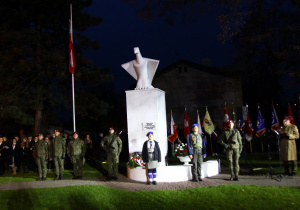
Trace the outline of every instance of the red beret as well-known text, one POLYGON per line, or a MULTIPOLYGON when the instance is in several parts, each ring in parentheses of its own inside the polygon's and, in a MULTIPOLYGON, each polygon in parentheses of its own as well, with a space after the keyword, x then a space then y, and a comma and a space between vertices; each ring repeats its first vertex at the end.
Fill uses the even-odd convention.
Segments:
POLYGON ((285 117, 284 117, 283 121, 286 121, 291 119, 287 116, 285 117))

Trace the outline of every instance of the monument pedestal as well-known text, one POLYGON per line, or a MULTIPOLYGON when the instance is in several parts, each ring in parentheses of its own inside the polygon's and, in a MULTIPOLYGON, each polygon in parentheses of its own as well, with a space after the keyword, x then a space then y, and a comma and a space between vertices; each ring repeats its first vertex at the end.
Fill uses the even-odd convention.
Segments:
POLYGON ((165 96, 165 92, 161 90, 156 88, 150 89, 134 90, 126 91, 127 120, 128 132, 128 144, 130 157, 134 152, 142 152, 143 143, 148 139, 146 135, 151 130, 154 134, 154 140, 158 141, 160 147, 162 160, 161 161, 160 166, 165 166, 165 158, 167 154, 167 130, 166 113, 165 96))
MULTIPOLYGON (((192 170, 192 163, 187 165, 166 166, 158 167, 157 170, 157 182, 176 182, 192 180, 193 179, 192 170)), ((215 175, 219 174, 219 162, 216 160, 211 160, 202 163, 201 173, 201 177, 203 178, 215 176, 215 175)), ((147 182, 147 176, 146 169, 141 167, 138 167, 134 169, 130 169, 127 165, 127 174, 130 179, 137 181, 143 182, 147 182)))

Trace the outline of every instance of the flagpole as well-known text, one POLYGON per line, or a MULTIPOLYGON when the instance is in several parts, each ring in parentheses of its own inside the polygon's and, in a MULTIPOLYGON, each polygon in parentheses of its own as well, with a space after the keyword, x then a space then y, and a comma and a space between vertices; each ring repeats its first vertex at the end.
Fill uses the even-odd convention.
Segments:
MULTIPOLYGON (((75 100, 74 85, 74 74, 70 74, 72 75, 72 94, 73 110, 73 130, 75 133, 76 129, 75 116, 75 100)), ((72 23, 72 4, 70 4, 70 23, 71 39, 73 43, 72 23)))

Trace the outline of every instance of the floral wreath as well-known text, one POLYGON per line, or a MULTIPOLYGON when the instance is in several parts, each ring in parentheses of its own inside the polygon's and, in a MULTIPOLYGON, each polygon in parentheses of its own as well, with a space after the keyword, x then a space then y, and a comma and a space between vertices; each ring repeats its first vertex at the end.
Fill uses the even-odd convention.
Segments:
POLYGON ((177 144, 175 150, 174 155, 175 157, 182 156, 186 156, 188 155, 187 144, 181 143, 179 144, 177 144))
POLYGON ((143 167, 145 166, 145 163, 144 163, 142 158, 139 154, 135 153, 131 158, 128 163, 128 165, 130 168, 143 167))

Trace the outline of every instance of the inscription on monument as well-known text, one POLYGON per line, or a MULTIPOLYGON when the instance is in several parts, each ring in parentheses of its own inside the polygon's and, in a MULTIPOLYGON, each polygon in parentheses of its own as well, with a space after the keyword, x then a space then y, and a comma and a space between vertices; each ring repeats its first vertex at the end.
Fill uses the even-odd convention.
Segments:
POLYGON ((142 129, 145 130, 156 130, 156 123, 152 122, 150 123, 142 123, 142 129))

